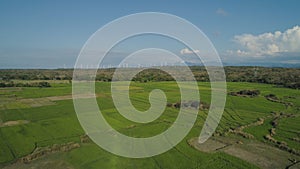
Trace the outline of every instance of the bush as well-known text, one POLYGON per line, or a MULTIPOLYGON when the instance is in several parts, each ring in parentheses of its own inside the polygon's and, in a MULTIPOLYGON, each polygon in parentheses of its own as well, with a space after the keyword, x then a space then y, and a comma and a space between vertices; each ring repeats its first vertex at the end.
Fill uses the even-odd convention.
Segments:
POLYGON ((38 85, 38 87, 42 87, 40 88, 47 87, 51 87, 50 83, 48 82, 39 82, 38 85))
POLYGON ((38 87, 42 88, 47 87, 51 87, 50 83, 49 82, 45 82, 31 83, 15 83, 12 81, 8 83, 4 83, 2 82, 0 83, 0 87, 38 87))
POLYGON ((258 90, 240 90, 242 91, 232 92, 228 93, 234 96, 247 96, 254 97, 259 95, 260 93, 260 91, 258 90))

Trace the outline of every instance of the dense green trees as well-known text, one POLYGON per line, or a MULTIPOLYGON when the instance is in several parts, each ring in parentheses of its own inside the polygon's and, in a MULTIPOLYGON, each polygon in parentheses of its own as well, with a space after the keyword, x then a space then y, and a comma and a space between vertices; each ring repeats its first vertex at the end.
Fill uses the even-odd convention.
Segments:
POLYGON ((42 88, 47 87, 51 87, 50 83, 45 81, 41 82, 25 83, 16 83, 12 81, 8 82, 0 82, 0 87, 38 87, 42 88))
MULTIPOLYGON (((250 82, 261 83, 274 84, 280 86, 291 88, 298 89, 300 88, 300 68, 278 68, 256 67, 225 67, 226 79, 229 82, 250 82)), ((0 79, 1 85, 11 85, 8 81, 15 80, 71 80, 73 76, 73 69, 58 69, 52 70, 40 69, 16 70, 11 69, 7 70, 0 70, 0 79)), ((161 81, 173 81, 174 79, 167 73, 161 70, 160 71, 158 66, 157 68, 153 68, 147 69, 137 74, 132 80, 138 82, 161 81)), ((205 67, 199 66, 192 66, 190 68, 193 73, 195 78, 197 81, 208 82, 209 78, 207 73, 205 67)), ((112 77, 114 73, 115 69, 111 68, 109 69, 99 69, 96 76, 96 81, 112 81, 112 77)), ((174 68, 174 71, 181 71, 180 67, 174 68)), ((185 79, 186 77, 184 75, 180 79, 185 79)))

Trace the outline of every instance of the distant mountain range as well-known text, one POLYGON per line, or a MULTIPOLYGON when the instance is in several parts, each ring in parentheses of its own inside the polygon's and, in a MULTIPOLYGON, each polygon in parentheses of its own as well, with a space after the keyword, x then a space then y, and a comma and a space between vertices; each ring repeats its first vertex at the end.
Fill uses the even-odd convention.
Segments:
MULTIPOLYGON (((276 67, 293 68, 300 68, 300 63, 294 63, 296 64, 288 63, 277 63, 279 62, 274 63, 270 62, 259 62, 243 63, 235 63, 223 62, 223 66, 251 66, 268 67, 276 67)), ((205 65, 197 63, 189 62, 185 62, 186 65, 191 66, 203 66, 205 65)))

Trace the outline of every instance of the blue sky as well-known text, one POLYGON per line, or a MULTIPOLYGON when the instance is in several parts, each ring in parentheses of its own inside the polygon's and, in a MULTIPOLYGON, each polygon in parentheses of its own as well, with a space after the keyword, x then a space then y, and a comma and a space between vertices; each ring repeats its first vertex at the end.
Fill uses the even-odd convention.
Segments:
MULTIPOLYGON (((107 23, 122 16, 139 12, 160 12, 173 14, 188 20, 201 29, 209 38, 213 42, 223 61, 228 64, 239 64, 243 65, 272 63, 277 64, 300 64, 300 27, 300 9, 299 11, 300 1, 295 0, 283 1, 270 1, 272 0, 256 1, 181 1, 103 1, 42 1, 34 0, 20 1, 2 0, 0 3, 0 68, 43 68, 72 67, 80 50, 86 41, 94 32, 107 23)), ((126 47, 124 47, 120 52, 126 53, 126 47)), ((181 49, 172 49, 180 54, 181 49)))

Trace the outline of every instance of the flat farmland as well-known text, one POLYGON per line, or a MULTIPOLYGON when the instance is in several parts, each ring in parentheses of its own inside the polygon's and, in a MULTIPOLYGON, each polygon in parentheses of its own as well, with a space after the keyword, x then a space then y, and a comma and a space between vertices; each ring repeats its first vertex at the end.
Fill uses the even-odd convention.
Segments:
MULTIPOLYGON (((25 87, 0 88, 0 168, 7 168, 118 168, 189 168, 193 169, 202 168, 280 168, 299 166, 300 136, 300 91, 296 89, 290 89, 267 84, 239 82, 229 82, 226 106, 220 123, 213 137, 201 146, 192 140, 199 135, 208 112, 205 108, 199 109, 197 119, 192 129, 184 139, 174 148, 160 155, 149 158, 139 159, 133 159, 116 156, 100 148, 87 137, 80 125, 75 112, 71 95, 72 85, 65 80, 61 83, 50 81, 51 88, 25 87), (232 95, 231 92, 238 92, 243 90, 259 90, 259 94, 255 96, 241 95, 232 95), (276 163, 275 159, 265 157, 274 153, 282 162, 276 163), (276 95, 276 100, 270 100, 266 96, 271 94, 276 95), (252 154, 257 155, 262 161, 256 161, 252 154)), ((98 105, 107 122, 116 130, 131 137, 148 137, 156 135, 168 129, 173 123, 177 117, 179 109, 172 106, 167 106, 159 118, 147 124, 133 122, 123 117, 115 108, 111 95, 111 82, 96 82, 95 86, 98 105)), ((131 82, 129 95, 132 103, 136 109, 145 111, 151 106, 148 99, 150 92, 154 89, 160 89, 164 91, 167 98, 167 102, 172 104, 180 102, 180 92, 176 82, 149 82, 143 83, 131 82)), ((198 82, 201 104, 210 105, 210 83, 198 82)))

